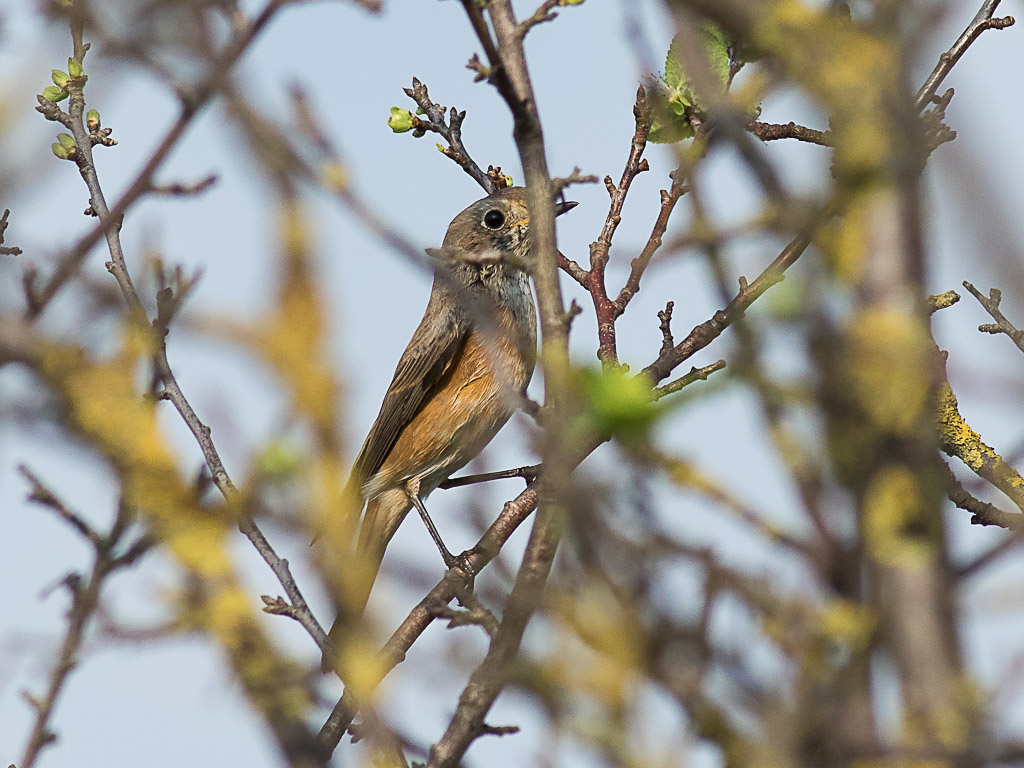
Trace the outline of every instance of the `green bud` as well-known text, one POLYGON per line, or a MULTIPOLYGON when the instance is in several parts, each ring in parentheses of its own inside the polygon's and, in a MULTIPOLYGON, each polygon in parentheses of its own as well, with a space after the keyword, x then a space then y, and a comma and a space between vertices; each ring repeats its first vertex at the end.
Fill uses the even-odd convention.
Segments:
POLYGON ((70 76, 66 73, 60 70, 54 69, 51 73, 52 80, 55 85, 61 88, 66 88, 70 83, 70 76))
POLYGON ((52 102, 58 102, 68 97, 68 92, 62 88, 55 86, 48 86, 43 89, 41 96, 52 102))
POLYGON ((81 63, 74 57, 68 59, 68 72, 71 78, 77 78, 83 76, 83 68, 81 63))
POLYGON ((57 138, 60 145, 69 150, 76 147, 76 141, 72 136, 66 133, 59 133, 57 138))
POLYGON ((564 6, 581 5, 585 0, 559 0, 559 5, 564 6))
POLYGON ((435 145, 439 152, 443 154, 447 154, 446 148, 439 143, 436 143, 435 145))
POLYGON ((91 109, 87 112, 86 119, 86 124, 89 130, 92 131, 97 129, 101 126, 100 113, 95 109, 91 109))
POLYGON ((388 121, 389 127, 396 133, 403 133, 413 129, 415 125, 415 118, 409 111, 398 107, 392 107, 390 110, 391 115, 388 121))
POLYGON ((63 146, 59 143, 53 143, 51 147, 53 154, 59 159, 69 159, 69 151, 63 146))

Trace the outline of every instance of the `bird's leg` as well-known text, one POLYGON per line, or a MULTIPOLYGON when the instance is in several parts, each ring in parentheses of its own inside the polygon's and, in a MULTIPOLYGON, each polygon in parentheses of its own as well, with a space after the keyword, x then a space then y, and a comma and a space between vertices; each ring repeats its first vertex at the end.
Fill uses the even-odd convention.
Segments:
POLYGON ((443 542, 437 529, 429 515, 419 494, 419 483, 417 478, 407 484, 406 490, 413 505, 417 510, 435 543, 447 568, 450 569, 456 567, 463 571, 472 580, 475 576, 475 571, 469 558, 469 553, 464 553, 458 556, 453 555, 443 542))

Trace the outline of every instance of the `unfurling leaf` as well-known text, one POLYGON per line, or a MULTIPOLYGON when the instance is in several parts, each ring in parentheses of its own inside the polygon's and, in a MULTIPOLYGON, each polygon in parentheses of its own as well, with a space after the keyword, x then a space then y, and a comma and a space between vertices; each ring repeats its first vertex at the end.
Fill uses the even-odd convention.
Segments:
POLYGON ((52 102, 58 102, 67 98, 70 94, 65 90, 57 86, 48 86, 43 89, 41 96, 46 99, 52 102))
POLYGON ((63 89, 70 85, 71 79, 68 74, 60 70, 54 69, 51 73, 51 77, 54 84, 58 87, 63 89))

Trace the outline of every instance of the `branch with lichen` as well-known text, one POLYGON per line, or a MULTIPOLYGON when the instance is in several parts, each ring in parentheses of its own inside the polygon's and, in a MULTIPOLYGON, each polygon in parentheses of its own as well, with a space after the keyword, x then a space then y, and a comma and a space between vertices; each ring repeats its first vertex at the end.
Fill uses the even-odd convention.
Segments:
MULTIPOLYGON (((942 450, 949 455, 959 458, 967 467, 1001 491, 1024 513, 1024 478, 1003 460, 1002 456, 986 443, 978 433, 972 429, 960 413, 957 399, 948 382, 944 381, 939 386, 938 401, 938 424, 942 450)), ((1001 516, 987 516, 979 514, 977 510, 972 510, 975 516, 971 521, 980 524, 1004 525, 1007 521, 1001 516)))

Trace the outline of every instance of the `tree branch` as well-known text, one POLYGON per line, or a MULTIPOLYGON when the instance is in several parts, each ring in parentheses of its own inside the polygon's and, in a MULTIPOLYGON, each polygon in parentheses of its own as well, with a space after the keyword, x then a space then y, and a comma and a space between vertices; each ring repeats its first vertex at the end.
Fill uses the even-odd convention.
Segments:
MULTIPOLYGON (((71 605, 67 615, 67 627, 50 674, 46 692, 42 697, 33 697, 26 692, 25 697, 36 712, 30 735, 21 759, 17 764, 21 768, 33 768, 44 748, 57 739, 50 726, 53 713, 69 677, 77 665, 78 657, 85 634, 98 609, 101 591, 108 577, 120 568, 125 567, 135 560, 116 556, 115 551, 123 541, 131 520, 127 507, 122 503, 108 532, 102 535, 72 511, 26 467, 20 466, 19 471, 33 487, 28 500, 52 509, 91 543, 93 551, 93 562, 88 577, 70 573, 63 581, 71 593, 71 605)), ((138 541, 130 548, 141 550, 138 541)))
POLYGON ((1013 25, 1016 20, 1011 16, 996 19, 993 15, 1002 0, 985 0, 972 21, 949 50, 941 55, 937 64, 916 95, 915 102, 918 111, 923 110, 934 97, 945 78, 975 40, 987 29, 1004 29, 1013 25))

